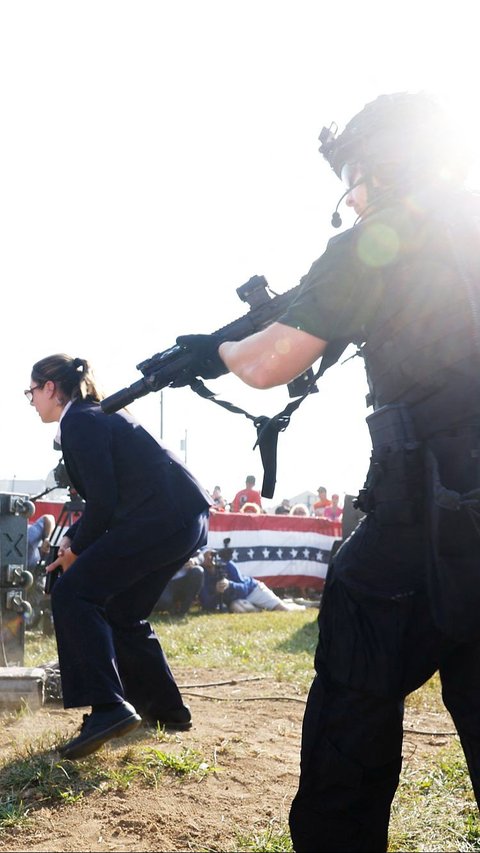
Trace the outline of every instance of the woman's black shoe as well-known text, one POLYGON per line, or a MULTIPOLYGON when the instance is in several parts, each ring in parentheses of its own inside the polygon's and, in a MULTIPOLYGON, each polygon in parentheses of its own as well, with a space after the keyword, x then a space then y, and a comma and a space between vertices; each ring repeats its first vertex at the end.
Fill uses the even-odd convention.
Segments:
POLYGON ((152 713, 142 714, 142 717, 147 724, 154 727, 159 726, 169 729, 182 730, 189 730, 192 726, 192 719, 190 710, 188 706, 182 706, 181 708, 158 714, 152 713))
POLYGON ((118 707, 114 710, 106 711, 96 711, 84 716, 80 734, 58 750, 63 758, 73 760, 82 758, 98 750, 104 743, 113 738, 122 736, 134 730, 141 724, 142 720, 133 706, 126 702, 118 703, 118 707))

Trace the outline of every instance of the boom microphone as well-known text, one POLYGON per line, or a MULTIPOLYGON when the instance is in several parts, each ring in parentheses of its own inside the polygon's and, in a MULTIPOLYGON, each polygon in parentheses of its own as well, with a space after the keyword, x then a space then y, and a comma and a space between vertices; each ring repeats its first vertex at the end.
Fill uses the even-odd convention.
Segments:
POLYGON ((340 214, 338 213, 338 209, 341 203, 348 194, 354 189, 366 180, 363 176, 346 189, 347 190, 340 197, 331 218, 331 225, 335 228, 339 228, 342 224, 342 220, 340 214))
POLYGON ((338 209, 341 203, 344 199, 350 192, 352 188, 348 188, 341 196, 332 215, 331 220, 331 225, 335 228, 339 228, 342 224, 342 220, 340 215, 338 209))

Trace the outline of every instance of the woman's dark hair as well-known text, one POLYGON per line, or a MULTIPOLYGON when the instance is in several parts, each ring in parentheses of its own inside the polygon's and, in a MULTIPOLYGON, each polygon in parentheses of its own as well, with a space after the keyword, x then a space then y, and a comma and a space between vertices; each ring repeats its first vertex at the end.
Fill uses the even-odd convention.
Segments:
POLYGON ((53 381, 57 387, 59 393, 65 402, 81 399, 97 402, 104 398, 104 394, 97 388, 92 370, 87 360, 76 358, 61 353, 49 356, 35 363, 32 369, 31 376, 33 381, 40 386, 43 387, 47 381, 53 381))

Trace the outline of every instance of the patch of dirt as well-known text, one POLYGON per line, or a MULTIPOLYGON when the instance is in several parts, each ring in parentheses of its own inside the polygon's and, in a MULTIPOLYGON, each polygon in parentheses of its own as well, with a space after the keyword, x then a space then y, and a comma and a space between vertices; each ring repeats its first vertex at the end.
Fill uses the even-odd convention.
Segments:
MULTIPOLYGON (((30 826, 8 829, 0 838, 0 851, 179 851, 239 851, 238 834, 251 837, 287 820, 298 779, 301 730, 305 697, 296 695, 293 688, 270 679, 243 680, 232 672, 198 670, 176 673, 179 685, 212 685, 207 687, 182 687, 182 692, 192 711, 194 725, 190 731, 179 733, 159 743, 151 729, 142 728, 125 738, 112 741, 100 751, 124 752, 127 746, 148 746, 179 754, 184 747, 193 750, 217 770, 201 778, 195 775, 180 779, 166 772, 156 788, 146 787, 137 780, 127 788, 114 791, 97 790, 87 793, 78 802, 43 806, 40 801, 32 806, 30 826), (223 685, 210 683, 219 681, 231 682, 223 685)), ((58 705, 45 705, 40 711, 0 723, 0 745, 4 762, 15 755, 22 743, 29 744, 53 731, 59 740, 74 735, 82 719, 82 710, 64 710, 58 705)), ((454 731, 448 713, 429 716, 411 710, 406 719, 405 755, 410 760, 420 760, 423 753, 441 746, 447 737, 427 733, 454 731)))

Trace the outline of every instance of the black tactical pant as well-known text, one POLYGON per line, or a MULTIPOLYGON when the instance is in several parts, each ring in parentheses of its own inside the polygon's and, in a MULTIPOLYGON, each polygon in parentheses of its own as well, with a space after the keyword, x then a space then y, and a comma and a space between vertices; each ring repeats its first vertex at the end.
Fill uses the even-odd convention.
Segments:
POLYGON ((422 528, 382 530, 368 517, 338 552, 329 571, 319 618, 319 642, 315 662, 317 674, 310 691, 303 726, 300 785, 290 812, 290 828, 296 853, 319 851, 386 851, 390 806, 397 787, 401 766, 403 705, 405 696, 422 685, 439 669, 445 705, 451 714, 463 745, 476 798, 480 804, 480 640, 460 643, 449 640, 433 625, 423 579, 425 554, 422 528))

